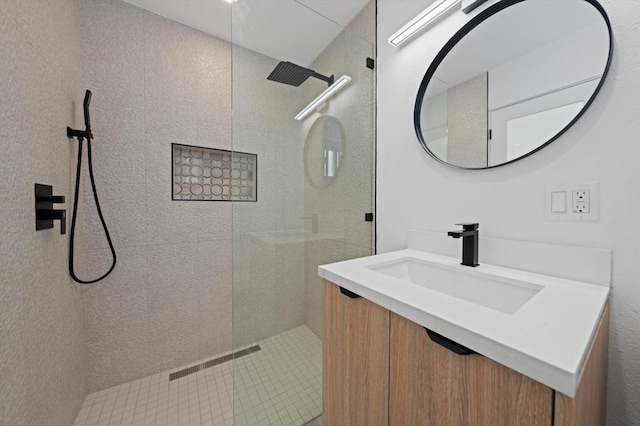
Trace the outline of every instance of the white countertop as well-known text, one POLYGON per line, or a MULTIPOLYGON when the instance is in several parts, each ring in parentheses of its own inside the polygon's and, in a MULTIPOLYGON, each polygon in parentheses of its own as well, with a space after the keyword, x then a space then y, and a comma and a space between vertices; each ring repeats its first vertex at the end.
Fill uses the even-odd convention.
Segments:
POLYGON ((583 363, 610 292, 609 287, 486 264, 473 268, 460 265, 460 259, 414 250, 401 250, 393 252, 319 266, 319 275, 393 312, 449 338, 493 360, 571 397, 575 396, 583 363), (368 268, 379 263, 403 259, 407 257, 439 263, 467 274, 485 274, 527 282, 545 287, 513 314, 504 313, 427 288, 412 284, 368 268))

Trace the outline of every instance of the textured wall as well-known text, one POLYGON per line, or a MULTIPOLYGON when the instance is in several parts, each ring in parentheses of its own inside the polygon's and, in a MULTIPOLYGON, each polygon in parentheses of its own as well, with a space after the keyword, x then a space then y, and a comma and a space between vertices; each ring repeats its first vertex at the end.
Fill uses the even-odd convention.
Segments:
POLYGON ((79 126, 75 108, 83 101, 79 88, 80 77, 78 8, 76 0, 36 1, 2 0, 0 20, 0 144, 4 161, 0 169, 0 357, 0 425, 13 426, 29 425, 64 426, 72 423, 86 393, 87 362, 84 329, 85 321, 80 292, 71 281, 67 272, 68 236, 60 236, 57 223, 54 229, 35 232, 33 183, 53 184, 56 194, 67 195, 66 209, 70 206, 73 148, 65 134, 66 125, 79 126))
POLYGON ((304 262, 303 241, 299 231, 303 228, 303 169, 301 160, 304 147, 299 138, 300 124, 292 118, 304 106, 300 88, 271 81, 265 79, 277 64, 276 60, 235 45, 233 49, 233 150, 257 154, 258 186, 257 202, 233 203, 233 303, 234 347, 240 347, 304 324, 304 299, 303 274, 304 262))
POLYGON ((334 74, 338 77, 344 73, 351 75, 354 79, 350 87, 329 103, 323 114, 334 115, 343 122, 347 152, 341 171, 333 184, 322 190, 313 187, 305 177, 305 140, 312 123, 321 115, 315 114, 300 122, 293 119, 297 113, 327 87, 326 83, 312 78, 298 88, 265 80, 278 61, 239 47, 233 46, 233 145, 235 150, 258 153, 258 203, 235 203, 233 209, 234 244, 233 285, 234 346, 241 346, 304 324, 320 335, 321 309, 321 287, 317 277, 317 265, 371 254, 371 224, 363 222, 364 213, 371 211, 373 128, 373 72, 364 66, 366 56, 373 56, 372 44, 375 40, 375 4, 373 0, 309 67, 327 75, 334 74), (312 234, 311 216, 318 213, 320 234, 341 236, 341 241, 319 239, 312 234))
POLYGON ((425 7, 424 1, 379 0, 378 155, 378 246, 381 253, 405 247, 406 229, 447 231, 458 221, 478 220, 484 235, 583 246, 611 248, 613 252, 613 288, 611 312, 608 425, 619 426, 640 424, 640 336, 638 332, 640 292, 636 242, 640 236, 640 231, 630 224, 635 223, 640 201, 637 191, 631 190, 639 177, 638 166, 640 147, 638 143, 640 106, 635 95, 639 89, 637 71, 640 67, 640 4, 630 1, 601 1, 612 22, 615 48, 611 71, 598 97, 578 123, 554 143, 532 156, 514 164, 487 171, 466 171, 452 169, 434 162, 420 147, 413 131, 413 105, 418 87, 428 65, 444 43, 469 17, 457 13, 408 45, 398 49, 387 44, 385 39, 425 7), (544 217, 544 185, 550 183, 599 181, 601 185, 601 220, 596 223, 545 222, 544 217))
MULTIPOLYGON (((340 168, 336 176, 328 186, 321 188, 315 187, 306 175, 304 181, 304 216, 318 215, 318 226, 320 235, 330 239, 310 240, 305 243, 305 322, 317 335, 321 336, 322 300, 322 286, 317 273, 318 265, 370 255, 372 251, 372 222, 364 222, 364 214, 373 211, 373 149, 375 145, 374 120, 375 72, 365 66, 367 57, 375 57, 375 1, 371 1, 350 24, 312 63, 311 68, 329 75, 334 73, 337 79, 344 73, 352 77, 352 82, 334 98, 330 100, 322 110, 307 117, 302 123, 302 139, 305 139, 314 122, 321 116, 334 116, 341 124, 344 136, 344 150, 340 168)), ((305 106, 326 88, 326 83, 311 81, 305 88, 305 106)), ((307 223, 307 229, 311 230, 311 224, 307 223)), ((314 160, 305 158, 306 163, 314 160)), ((307 156, 314 151, 308 150, 307 156)))
MULTIPOLYGON (((108 279, 84 290, 89 356, 89 389, 94 391, 231 350, 231 203, 215 202, 171 201, 171 142, 225 149, 231 149, 231 47, 229 43, 129 5, 119 0, 81 0, 82 84, 93 91, 92 112, 94 143, 94 164, 101 203, 118 255, 118 267, 108 279)), ((108 268, 109 253, 90 199, 89 186, 84 180, 85 200, 80 238, 86 249, 87 259, 81 270, 84 277, 94 277, 108 268)))
MULTIPOLYGON (((94 91, 92 116, 95 137, 95 166, 102 204, 119 256, 118 268, 108 280, 84 290, 90 363, 89 388, 97 390, 231 349, 232 263, 233 267, 233 346, 245 345, 305 323, 304 240, 290 235, 305 228, 302 126, 292 118, 309 101, 303 90, 265 80, 277 61, 217 39, 116 0, 81 0, 82 84, 94 91), (171 201, 171 142, 232 149, 231 130, 234 150, 258 154, 258 202, 233 204, 229 203, 171 201), (231 119, 232 90, 234 115, 231 119), (231 61, 234 65, 231 87, 231 61)), ((108 267, 109 255, 85 185, 86 205, 82 212, 81 240, 88 258, 81 267, 83 276, 94 276, 108 267)), ((341 39, 332 49, 341 49, 335 61, 347 61, 359 47, 349 46, 341 39)), ((372 24, 364 25, 361 17, 354 20, 354 29, 372 39, 372 24)), ((357 118, 349 128, 352 135, 363 131, 357 118)), ((364 42, 367 53, 357 59, 372 55, 371 44, 364 42)), ((372 134, 370 117, 363 129, 372 134)), ((368 92, 366 106, 372 105, 372 92, 368 92)), ((352 106, 344 115, 359 113, 352 106)), ((356 104, 362 100, 352 96, 348 101, 356 104)), ((368 6, 370 23, 375 10, 368 6)), ((363 166, 370 169, 370 155, 363 166)), ((366 199, 370 200, 370 184, 366 199)), ((370 247, 369 238, 363 244, 370 247)))
POLYGON ((484 73, 476 77, 448 89, 447 96, 447 161, 451 164, 463 167, 479 168, 487 166, 487 112, 488 98, 487 84, 488 74, 484 73))

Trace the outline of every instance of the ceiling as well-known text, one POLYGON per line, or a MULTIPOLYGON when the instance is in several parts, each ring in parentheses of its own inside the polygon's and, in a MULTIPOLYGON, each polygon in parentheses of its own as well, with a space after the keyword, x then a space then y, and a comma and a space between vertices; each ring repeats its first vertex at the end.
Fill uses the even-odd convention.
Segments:
POLYGON ((307 67, 334 39, 349 22, 362 10, 369 0, 243 0, 230 4, 222 0, 124 0, 129 3, 154 13, 260 53, 279 60, 287 60, 307 67))

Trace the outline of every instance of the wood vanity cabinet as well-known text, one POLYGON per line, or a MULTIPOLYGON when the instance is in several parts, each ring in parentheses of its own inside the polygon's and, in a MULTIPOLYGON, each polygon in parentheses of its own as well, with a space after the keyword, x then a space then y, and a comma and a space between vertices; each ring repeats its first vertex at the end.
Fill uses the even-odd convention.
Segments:
POLYGON ((363 298, 353 298, 341 293, 338 286, 325 281, 323 291, 323 411, 323 425, 340 426, 349 426, 364 425, 371 426, 388 425, 389 366, 389 311, 363 298))
POLYGON ((323 424, 330 426, 411 426, 415 425, 458 426, 472 425, 485 426, 541 425, 550 426, 597 426, 605 424, 608 332, 608 304, 604 312, 589 351, 576 397, 571 398, 481 355, 459 355, 430 340, 424 328, 363 298, 352 298, 342 293, 337 285, 324 281, 323 337, 323 424))

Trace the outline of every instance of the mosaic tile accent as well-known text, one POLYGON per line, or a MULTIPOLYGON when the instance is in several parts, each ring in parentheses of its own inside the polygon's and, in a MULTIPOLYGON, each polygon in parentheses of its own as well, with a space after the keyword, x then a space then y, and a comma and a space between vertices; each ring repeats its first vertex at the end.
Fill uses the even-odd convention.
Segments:
POLYGON ((172 199, 187 201, 257 201, 257 155, 253 154, 177 144, 172 144, 173 180, 172 199))

